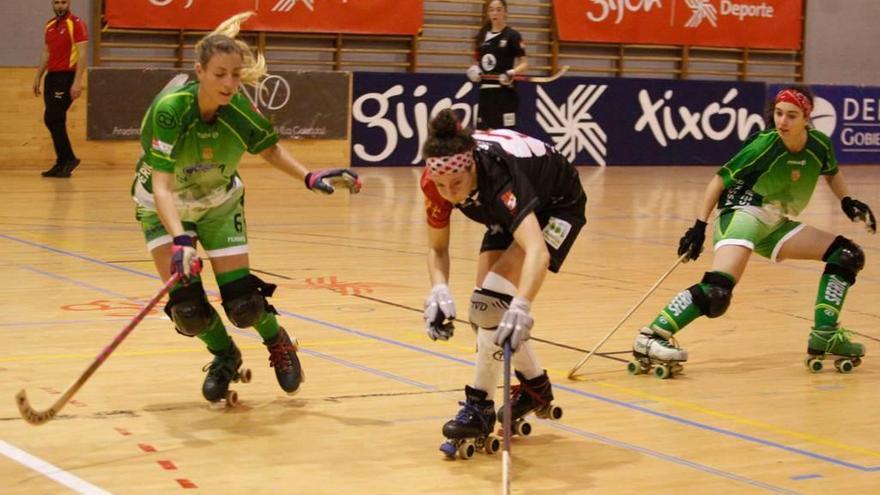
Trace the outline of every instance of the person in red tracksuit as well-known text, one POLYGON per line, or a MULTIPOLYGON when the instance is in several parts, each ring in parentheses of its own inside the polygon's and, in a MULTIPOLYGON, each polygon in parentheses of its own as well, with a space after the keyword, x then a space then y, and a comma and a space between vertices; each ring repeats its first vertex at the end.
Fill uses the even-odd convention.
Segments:
POLYGON ((74 154, 66 128, 66 114, 73 101, 81 95, 83 78, 86 65, 86 49, 88 41, 88 31, 85 23, 70 12, 70 0, 51 0, 55 15, 46 25, 44 31, 44 45, 33 85, 34 96, 41 96, 40 84, 44 74, 46 75, 42 92, 45 104, 44 122, 51 134, 56 156, 56 162, 52 167, 41 174, 45 177, 70 177, 72 171, 79 165, 80 161, 74 154))

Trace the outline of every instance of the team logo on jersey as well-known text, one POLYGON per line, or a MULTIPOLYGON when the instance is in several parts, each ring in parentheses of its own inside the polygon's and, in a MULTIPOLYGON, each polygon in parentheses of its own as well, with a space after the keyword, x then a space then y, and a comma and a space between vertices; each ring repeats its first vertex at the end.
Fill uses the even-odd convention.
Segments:
POLYGON ((499 47, 501 48, 505 48, 507 45, 507 39, 501 39, 499 42, 499 47))
POLYGON ((480 64, 484 71, 488 72, 494 70, 497 64, 497 60, 494 55, 490 54, 485 54, 482 58, 480 64))
POLYGON ((517 203, 517 199, 512 191, 508 190, 500 195, 500 200, 504 205, 512 214, 516 212, 517 203))
POLYGON ((152 149, 153 149, 167 155, 171 154, 173 150, 173 145, 166 143, 162 141, 157 138, 153 138, 152 143, 152 149))
POLYGON ((213 160, 214 156, 213 148, 209 147, 204 147, 202 150, 202 157, 206 160, 213 160))
POLYGON ((791 179, 793 182, 797 182, 800 178, 801 177, 801 173, 799 169, 793 169, 791 172, 791 179))

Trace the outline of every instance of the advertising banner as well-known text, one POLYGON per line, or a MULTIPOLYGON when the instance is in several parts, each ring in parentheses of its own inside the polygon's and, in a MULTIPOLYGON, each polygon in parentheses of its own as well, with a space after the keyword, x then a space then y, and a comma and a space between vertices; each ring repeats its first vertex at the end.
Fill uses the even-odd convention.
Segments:
POLYGON ((412 35, 421 29, 423 18, 423 2, 419 0, 373 0, 369 2, 342 0, 226 0, 221 2, 208 0, 105 0, 105 17, 110 28, 179 29, 198 29, 211 30, 224 20, 238 12, 253 11, 258 14, 248 20, 244 28, 249 31, 313 32, 412 35))
MULTIPOLYGON (((548 85, 519 84, 520 105, 517 129, 553 145, 576 165, 721 165, 735 153, 750 134, 763 128, 764 83, 565 77, 548 85)), ((410 74, 355 73, 352 110, 352 165, 409 165, 421 162, 420 149, 426 138, 428 118, 442 108, 455 108, 467 122, 473 122, 478 90, 461 75, 445 74, 422 75, 410 74)))
MULTIPOLYGON (((811 120, 815 128, 829 136, 834 144, 838 162, 846 164, 873 164, 880 163, 880 87, 821 85, 810 85, 811 89, 814 93, 814 108, 811 114, 811 120)), ((768 101, 772 101, 783 85, 770 85, 768 89, 768 101)))
MULTIPOLYGON (((290 139, 346 139, 348 126, 349 73, 339 72, 278 71, 270 73, 262 82, 260 88, 246 86, 241 89, 259 111, 272 121, 280 137, 290 139)), ((88 80, 87 140, 114 140, 139 139, 141 120, 153 99, 166 85, 181 85, 194 78, 193 72, 174 69, 89 68, 88 80)))
POLYGON ((552 0, 560 39, 564 41, 645 44, 663 44, 784 49, 795 50, 800 47, 802 34, 803 0, 552 0))

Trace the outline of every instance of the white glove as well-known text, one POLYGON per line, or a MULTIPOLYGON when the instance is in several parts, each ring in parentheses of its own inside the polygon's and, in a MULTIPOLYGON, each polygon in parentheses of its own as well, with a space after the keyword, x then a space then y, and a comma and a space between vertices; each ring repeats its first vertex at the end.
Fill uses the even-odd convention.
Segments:
POLYGON ((452 321, 456 316, 456 311, 453 299, 446 284, 441 283, 434 286, 425 301, 424 306, 424 317, 426 325, 426 333, 431 340, 441 340, 445 341, 452 337, 454 331, 454 327, 452 321))
POLYGON ((530 330, 534 323, 533 317, 529 316, 530 302, 524 298, 514 297, 509 308, 502 317, 495 334, 495 345, 502 346, 509 338, 511 350, 515 351, 521 343, 530 338, 530 330))
POLYGON ((476 83, 480 82, 482 73, 478 65, 472 65, 467 69, 466 74, 467 77, 471 82, 476 83))
POLYGON ((499 76, 499 83, 504 86, 509 86, 513 84, 515 74, 513 70, 509 70, 499 76))

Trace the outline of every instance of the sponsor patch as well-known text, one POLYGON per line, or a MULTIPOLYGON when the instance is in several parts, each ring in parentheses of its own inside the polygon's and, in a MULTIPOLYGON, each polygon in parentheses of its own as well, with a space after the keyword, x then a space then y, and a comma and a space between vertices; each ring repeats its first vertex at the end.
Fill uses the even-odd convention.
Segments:
POLYGON ((173 129, 177 127, 177 120, 175 116, 171 113, 166 111, 159 111, 156 116, 156 123, 161 127, 165 129, 173 129))
POLYGON ((571 230, 571 224, 561 219, 555 217, 551 217, 543 230, 543 236, 547 244, 558 250, 563 243, 565 241, 571 230))
POLYGON ((152 149, 153 149, 167 155, 171 154, 173 150, 173 145, 166 143, 162 141, 157 138, 153 138, 152 143, 152 149))
POLYGON ((508 210, 512 213, 516 212, 517 203, 517 199, 513 192, 509 190, 500 195, 500 200, 508 210))

